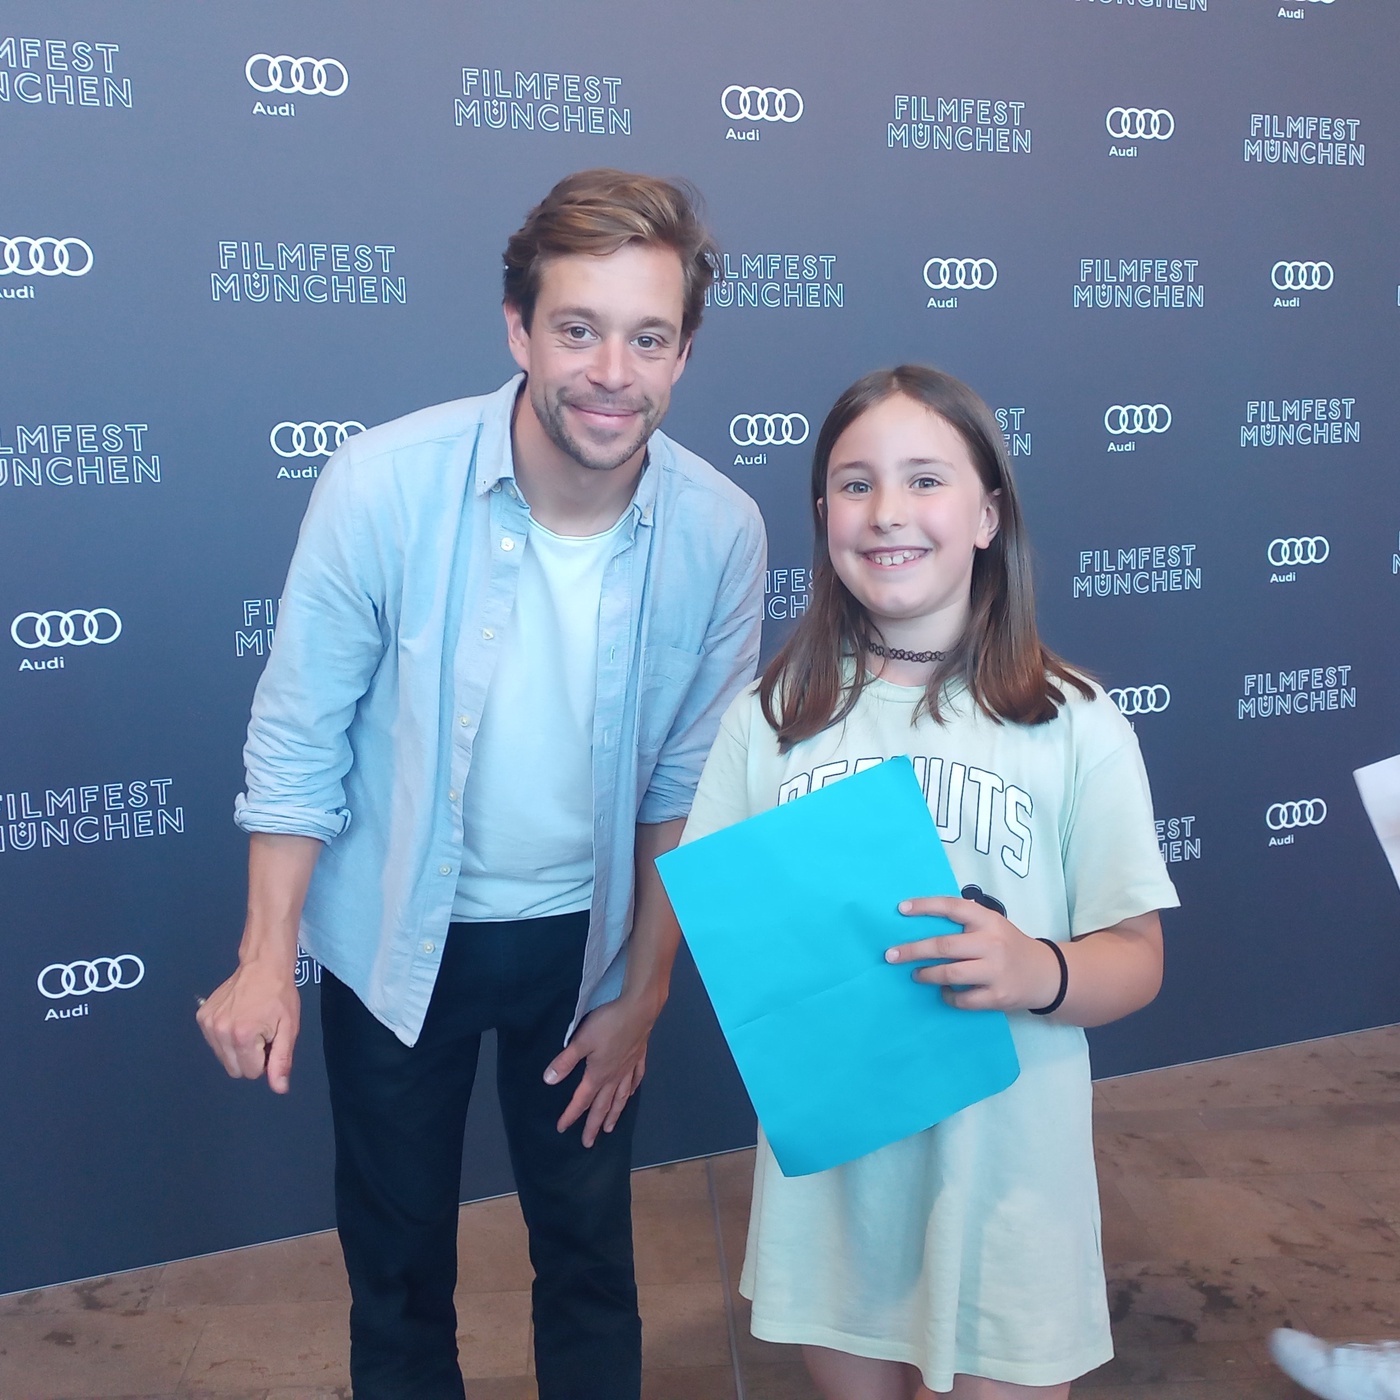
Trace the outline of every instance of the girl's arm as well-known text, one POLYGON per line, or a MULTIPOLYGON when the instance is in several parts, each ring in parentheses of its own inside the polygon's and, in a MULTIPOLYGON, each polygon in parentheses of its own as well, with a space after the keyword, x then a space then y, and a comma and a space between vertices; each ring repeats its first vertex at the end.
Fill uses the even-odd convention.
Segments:
MULTIPOLYGON (((915 969, 913 980, 942 987, 945 1002, 961 1009, 1025 1010, 1047 1006, 1056 998, 1061 982, 1060 962, 1044 943, 1023 933, 1003 915, 970 900, 932 897, 904 901, 899 907, 904 915, 941 917, 963 925, 962 933, 919 939, 887 950, 886 961, 896 963, 949 959, 943 964, 915 969)), ((1062 1004, 1046 1019, 1088 1027, 1109 1023, 1142 1008, 1155 998, 1162 981, 1163 949, 1159 915, 1154 911, 1123 920, 1112 926, 1057 945, 1068 968, 1067 990, 1062 1004)))

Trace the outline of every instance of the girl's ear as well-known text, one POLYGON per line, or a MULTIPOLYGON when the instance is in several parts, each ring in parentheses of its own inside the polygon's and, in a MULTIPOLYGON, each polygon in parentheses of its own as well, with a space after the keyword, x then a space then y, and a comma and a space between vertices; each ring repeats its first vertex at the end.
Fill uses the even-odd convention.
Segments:
POLYGON ((976 540, 976 548, 987 548, 998 533, 1000 521, 1000 501, 1001 491, 998 489, 985 495, 982 517, 976 540))
POLYGON ((817 509, 820 517, 825 523, 826 519, 826 503, 824 497, 817 499, 817 509))

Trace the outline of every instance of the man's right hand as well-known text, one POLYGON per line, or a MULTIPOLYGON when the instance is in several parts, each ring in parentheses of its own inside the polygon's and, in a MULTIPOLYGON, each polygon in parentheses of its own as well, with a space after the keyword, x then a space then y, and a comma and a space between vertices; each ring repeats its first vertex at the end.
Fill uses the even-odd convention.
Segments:
POLYGON ((300 1016, 300 996, 293 978, 286 969, 255 961, 241 964, 236 972, 209 995, 195 1017, 208 1044, 231 1077, 257 1079, 266 1072, 270 1089, 279 1094, 287 1093, 300 1016))
POLYGON ((249 900, 237 971, 201 1003, 196 1019, 204 1036, 230 1077, 256 1079, 266 1072, 270 1089, 280 1094, 287 1093, 294 1047, 300 1024, 300 997, 295 980, 300 912, 323 843, 313 838, 289 834, 253 833, 249 847, 249 900))
POLYGON ((211 993, 197 1012, 197 1022, 208 1043, 231 1078, 257 1079, 266 1072, 270 1089, 280 1094, 288 1091, 294 1047, 300 1024, 300 996, 293 976, 256 961, 240 965, 234 974, 211 993))

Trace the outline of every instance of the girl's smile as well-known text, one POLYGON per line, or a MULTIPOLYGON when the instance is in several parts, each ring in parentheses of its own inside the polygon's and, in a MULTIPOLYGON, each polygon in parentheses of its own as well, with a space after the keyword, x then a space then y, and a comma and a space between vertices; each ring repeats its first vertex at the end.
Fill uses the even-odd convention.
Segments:
POLYGON ((924 556, 929 552, 925 549, 904 549, 897 551, 873 551, 865 553, 864 558, 870 563, 882 569, 891 569, 900 567, 924 556))

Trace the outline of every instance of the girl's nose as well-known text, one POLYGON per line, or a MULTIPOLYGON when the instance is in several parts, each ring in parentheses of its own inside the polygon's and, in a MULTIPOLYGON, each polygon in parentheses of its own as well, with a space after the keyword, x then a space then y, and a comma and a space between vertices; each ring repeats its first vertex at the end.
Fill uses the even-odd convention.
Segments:
POLYGON ((877 489, 872 493, 871 520, 876 529, 888 530, 904 523, 903 518, 903 501, 902 492, 886 489, 877 489))

